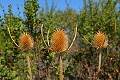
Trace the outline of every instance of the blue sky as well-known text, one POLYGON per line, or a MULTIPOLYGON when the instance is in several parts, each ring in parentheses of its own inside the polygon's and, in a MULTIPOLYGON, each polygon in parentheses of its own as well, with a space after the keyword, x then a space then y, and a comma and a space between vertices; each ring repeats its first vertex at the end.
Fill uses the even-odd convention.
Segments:
MULTIPOLYGON (((21 12, 20 16, 21 14, 21 17, 23 17, 24 5, 24 0, 0 0, 0 5, 1 3, 4 8, 5 12, 9 11, 8 10, 8 5, 11 4, 12 4, 12 8, 14 15, 17 15, 18 14, 17 5, 19 6, 19 11, 21 12)), ((67 0, 69 4, 69 6, 73 9, 77 11, 80 11, 83 7, 83 0, 67 0)), ((57 6, 57 9, 65 10, 66 6, 66 4, 65 0, 52 0, 48 0, 48 5, 51 6, 52 2, 53 1, 55 1, 57 6)), ((37 0, 39 1, 39 5, 42 7, 46 6, 45 5, 45 0, 37 0)), ((0 6, 0 16, 3 16, 2 8, 0 6)))

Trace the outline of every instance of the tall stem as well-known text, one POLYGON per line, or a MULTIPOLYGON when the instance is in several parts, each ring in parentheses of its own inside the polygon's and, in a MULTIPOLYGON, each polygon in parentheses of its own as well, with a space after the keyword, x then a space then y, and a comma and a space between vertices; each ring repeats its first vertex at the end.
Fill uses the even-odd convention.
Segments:
POLYGON ((100 71, 101 65, 101 58, 102 54, 100 49, 99 54, 99 62, 98 71, 100 71))
POLYGON ((30 80, 32 80, 32 74, 31 70, 30 63, 29 55, 27 55, 27 58, 28 70, 30 78, 30 80))
POLYGON ((63 75, 62 62, 62 55, 60 53, 59 58, 59 79, 62 80, 63 80, 63 75))

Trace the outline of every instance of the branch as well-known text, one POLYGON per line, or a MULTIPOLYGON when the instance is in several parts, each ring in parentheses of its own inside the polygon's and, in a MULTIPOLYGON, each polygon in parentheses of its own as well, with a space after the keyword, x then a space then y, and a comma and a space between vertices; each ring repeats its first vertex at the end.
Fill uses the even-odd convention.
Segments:
POLYGON ((114 32, 116 32, 117 28, 116 26, 117 22, 115 19, 115 23, 114 32))
POLYGON ((84 49, 81 49, 77 50, 67 50, 59 52, 60 53, 75 53, 78 52, 76 53, 84 52, 86 50, 84 49))
POLYGON ((10 37, 14 44, 18 47, 20 47, 18 45, 14 40, 11 35, 9 27, 7 27, 9 34, 10 37))
POLYGON ((77 34, 77 25, 74 29, 74 33, 71 41, 69 46, 67 50, 69 50, 72 46, 77 34))
POLYGON ((103 72, 104 74, 108 75, 110 80, 113 80, 112 75, 111 77, 110 73, 108 73, 102 70, 98 71, 97 71, 94 76, 94 77, 98 77, 99 76, 99 72, 103 72))

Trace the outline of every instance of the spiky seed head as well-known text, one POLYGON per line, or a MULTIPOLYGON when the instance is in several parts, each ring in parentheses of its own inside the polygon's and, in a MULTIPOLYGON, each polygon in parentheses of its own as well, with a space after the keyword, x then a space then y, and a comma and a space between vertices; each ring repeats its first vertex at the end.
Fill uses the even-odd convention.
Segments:
POLYGON ((33 47, 33 40, 31 36, 27 33, 23 33, 20 37, 19 43, 20 47, 21 50, 26 51, 27 51, 33 47))
POLYGON ((66 50, 68 46, 68 40, 67 36, 63 30, 57 29, 53 34, 51 40, 51 46, 52 50, 57 52, 61 52, 66 50))
POLYGON ((96 33, 93 40, 93 46, 97 48, 97 49, 100 48, 106 48, 108 44, 108 40, 105 34, 99 31, 98 33, 97 31, 97 35, 96 33))

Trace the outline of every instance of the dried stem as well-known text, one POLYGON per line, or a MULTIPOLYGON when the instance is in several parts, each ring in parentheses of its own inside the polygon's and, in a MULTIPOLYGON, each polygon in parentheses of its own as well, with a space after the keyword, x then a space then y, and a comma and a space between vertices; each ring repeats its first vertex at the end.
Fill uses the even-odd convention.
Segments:
POLYGON ((99 60, 98 71, 99 73, 101 66, 101 55, 102 57, 101 48, 99 51, 99 60))
POLYGON ((18 47, 19 47, 12 37, 10 31, 9 27, 7 27, 10 37, 14 44, 18 47))
POLYGON ((93 44, 91 43, 87 40, 85 36, 84 35, 84 39, 91 45, 93 44))
POLYGON ((46 80, 50 80, 50 71, 48 67, 47 66, 46 73, 46 80))
POLYGON ((62 55, 60 53, 59 58, 59 79, 62 80, 63 80, 63 75, 62 62, 62 55))
POLYGON ((28 70, 30 78, 30 80, 32 80, 32 74, 30 64, 29 54, 27 57, 27 58, 28 70))
POLYGON ((43 30, 43 25, 42 23, 41 30, 41 35, 44 43, 46 47, 48 47, 44 39, 43 30))
POLYGON ((77 34, 77 25, 74 29, 74 33, 69 46, 67 50, 69 50, 72 46, 77 34))
POLYGON ((49 42, 49 38, 50 28, 47 33, 47 40, 48 46, 50 46, 49 42))

